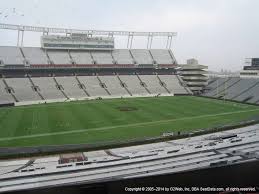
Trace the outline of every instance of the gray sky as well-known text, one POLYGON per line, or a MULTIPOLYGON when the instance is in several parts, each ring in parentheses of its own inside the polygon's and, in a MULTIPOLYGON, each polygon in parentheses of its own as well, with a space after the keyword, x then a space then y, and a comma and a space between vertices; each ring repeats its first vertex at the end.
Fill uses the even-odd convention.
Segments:
MULTIPOLYGON (((187 58, 197 58, 201 64, 208 65, 210 70, 216 70, 225 69, 234 71, 240 70, 244 64, 245 58, 252 57, 259 57, 259 0, 90 0, 0 0, 0 23, 6 23, 44 26, 89 29, 120 30, 149 31, 174 31, 178 32, 178 36, 173 39, 172 49, 179 63, 184 63, 187 58)), ((6 31, 0 30, 0 45, 15 45, 17 34, 12 31, 6 31)), ((25 33, 25 46, 39 46, 39 34, 25 33)), ((144 48, 145 40, 136 39, 133 46, 137 48, 144 48)), ((154 40, 154 48, 164 47, 165 43, 161 40, 154 40)), ((121 48, 125 44, 126 40, 120 38, 116 43, 116 48, 121 48)))

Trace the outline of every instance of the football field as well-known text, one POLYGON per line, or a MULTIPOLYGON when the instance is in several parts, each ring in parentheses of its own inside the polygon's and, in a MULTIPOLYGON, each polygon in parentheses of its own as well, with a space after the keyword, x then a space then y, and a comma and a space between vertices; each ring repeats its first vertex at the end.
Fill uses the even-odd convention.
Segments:
POLYGON ((236 123, 245 120, 259 117, 259 107, 251 105, 244 104, 190 96, 175 96, 172 97, 129 98, 68 102, 3 108, 0 108, 0 147, 51 145, 74 144, 108 142, 113 142, 133 139, 137 138, 139 139, 160 136, 165 132, 184 131, 188 131, 197 129, 236 123))

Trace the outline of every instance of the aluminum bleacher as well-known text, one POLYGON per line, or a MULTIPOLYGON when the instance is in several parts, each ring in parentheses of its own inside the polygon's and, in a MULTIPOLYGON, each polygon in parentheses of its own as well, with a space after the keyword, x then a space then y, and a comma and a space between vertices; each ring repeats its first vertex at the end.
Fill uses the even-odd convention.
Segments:
POLYGON ((69 98, 83 98, 87 97, 83 90, 83 89, 80 88, 79 84, 74 76, 69 76, 71 77, 65 76, 67 77, 56 77, 57 82, 63 86, 64 91, 69 98))
POLYGON ((128 49, 116 49, 112 51, 112 55, 113 55, 115 61, 119 64, 134 64, 134 60, 131 55, 128 49))
POLYGON ((150 56, 149 50, 145 49, 132 49, 131 52, 134 58, 138 64, 142 65, 153 64, 153 60, 151 54, 150 56))
POLYGON ((173 60, 172 58, 170 54, 169 55, 169 50, 161 49, 151 49, 150 51, 153 57, 157 64, 171 64, 175 62, 174 58, 173 60))
POLYGON ((233 87, 228 89, 226 92, 227 94, 225 97, 228 99, 233 99, 233 100, 235 99, 244 92, 247 92, 247 88, 248 89, 253 86, 256 82, 256 80, 254 79, 244 79, 241 81, 233 87))
POLYGON ((148 94, 144 87, 142 86, 141 85, 139 80, 136 75, 120 75, 120 79, 125 83, 129 91, 134 95, 148 95, 148 94))
POLYGON ((146 96, 162 94, 162 95, 175 94, 187 94, 187 92, 175 75, 161 75, 161 79, 152 73, 154 72, 148 68, 154 68, 154 65, 173 65, 175 60, 170 50, 166 49, 115 49, 107 51, 95 50, 80 50, 44 49, 37 47, 6 47, 0 47, 0 59, 1 61, 0 68, 4 69, 5 65, 16 66, 25 64, 29 71, 23 75, 19 74, 18 78, 13 74, 4 78, 8 81, 1 83, 1 102, 24 102, 28 104, 31 101, 45 101, 68 100, 73 98, 78 99, 101 97, 105 97, 109 98, 125 96, 146 96), (81 69, 83 66, 88 68, 81 74, 81 69), (114 67, 120 70, 114 69, 114 72, 108 72, 114 67), (125 70, 119 67, 131 67, 125 70), (7 93, 7 89, 11 89, 11 93, 7 93), (132 73, 133 69, 137 74, 132 73), (121 75, 114 75, 115 72, 121 75), (32 78, 23 78, 28 76, 32 78), (100 68, 104 67, 104 71, 100 68), (61 69, 58 68, 65 68, 65 70, 61 69))
POLYGON ((5 65, 10 65, 21 66, 25 64, 23 56, 20 50, 21 49, 17 47, 5 46, 1 46, 0 49, 0 59, 4 64, 5 65))
POLYGON ((10 103, 14 102, 14 100, 11 95, 11 94, 8 93, 6 89, 6 86, 4 84, 2 79, 0 79, 0 104, 10 103))
POLYGON ((120 83, 119 78, 118 80, 117 76, 102 76, 98 77, 100 78, 102 82, 106 84, 107 88, 111 94, 111 95, 118 96, 127 96, 129 95, 125 89, 124 89, 120 83))
POLYGON ((22 190, 40 188, 48 186, 63 185, 72 184, 82 180, 85 183, 97 183, 101 180, 108 181, 106 180, 124 179, 183 172, 204 169, 208 169, 221 166, 228 167, 235 166, 239 164, 254 161, 258 161, 257 154, 259 149, 258 136, 258 125, 254 125, 232 130, 228 132, 237 136, 234 138, 221 139, 227 132, 219 132, 212 134, 206 134, 201 136, 191 137, 163 142, 125 147, 115 148, 107 150, 100 150, 81 153, 85 159, 78 161, 71 160, 61 164, 59 162, 62 155, 56 155, 44 157, 25 158, 18 160, 4 160, 0 162, 0 192, 14 191, 18 189, 22 190), (243 141, 232 142, 235 138, 239 138, 243 141), (209 139, 212 135, 215 139, 209 139), (211 146, 207 145, 211 142, 211 146))
POLYGON ((178 80, 175 75, 153 75, 104 75, 100 76, 68 76, 42 77, 20 78, 5 78, 5 82, 1 81, 1 85, 0 102, 3 103, 14 102, 13 98, 17 102, 49 101, 72 99, 85 99, 89 97, 104 97, 115 98, 119 97, 159 95, 188 94, 188 93, 178 80), (11 94, 7 92, 6 88, 11 89, 11 94), (161 80, 163 84, 162 86, 161 80))
POLYGON ((214 81, 210 84, 207 86, 208 92, 207 91, 205 95, 207 96, 211 96, 215 95, 215 92, 217 92, 217 88, 224 84, 229 78, 224 78, 220 79, 214 79, 214 81))
POLYGON ((96 52, 92 52, 92 55, 97 64, 114 64, 113 59, 111 53, 111 51, 94 51, 96 52))
POLYGON ((40 48, 36 47, 23 47, 22 50, 25 56, 25 57, 31 65, 44 65, 48 64, 48 60, 49 61, 47 56, 45 52, 45 51, 40 48))
POLYGON ((78 76, 78 78, 83 85, 84 83, 84 85, 86 89, 92 98, 93 97, 99 97, 106 96, 108 95, 104 88, 102 88, 99 81, 96 76, 78 76))
POLYGON ((259 92, 259 81, 258 79, 250 78, 218 78, 213 81, 207 86, 207 90, 203 95, 205 96, 217 98, 222 98, 243 102, 254 103, 258 103, 259 97, 258 98, 259 92))
POLYGON ((176 75, 159 75, 160 79, 165 83, 167 88, 170 92, 170 93, 175 94, 188 94, 188 93, 185 89, 181 84, 177 78, 176 75))
POLYGON ((256 103, 259 98, 259 80, 256 80, 256 79, 252 81, 253 84, 246 88, 247 91, 242 92, 242 94, 236 97, 235 100, 240 101, 244 101, 252 103, 256 103))
POLYGON ((70 54, 75 63, 81 65, 89 65, 93 64, 93 60, 91 56, 90 52, 86 51, 70 51, 70 54))
POLYGON ((41 99, 37 93, 33 88, 33 87, 28 78, 7 78, 5 80, 8 85, 8 86, 12 88, 16 97, 18 101, 37 101, 41 100, 41 99))
POLYGON ((259 83, 256 83, 258 84, 249 91, 250 92, 251 91, 250 95, 251 93, 251 96, 252 98, 247 101, 251 103, 255 103, 259 104, 259 83))
POLYGON ((159 83, 159 80, 156 75, 140 75, 141 80, 146 83, 148 90, 153 94, 168 94, 168 93, 164 87, 159 83))
POLYGON ((34 77, 36 78, 31 78, 36 86, 38 86, 42 95, 43 95, 44 99, 48 100, 57 99, 66 99, 62 93, 58 89, 55 82, 54 83, 53 77, 34 77))
POLYGON ((32 65, 47 65, 52 62, 55 65, 68 65, 74 63, 80 65, 91 65, 95 63, 97 65, 111 65, 115 64, 122 65, 134 65, 135 63, 139 65, 148 65, 152 66, 156 62, 157 64, 166 65, 175 64, 175 58, 170 54, 170 50, 164 49, 150 49, 152 50, 144 49, 115 49, 111 51, 84 51, 80 50, 76 51, 72 50, 71 51, 63 50, 51 50, 49 49, 45 51, 38 47, 24 47, 20 48, 16 47, 0 46, 0 59, 4 65, 25 65, 26 60, 32 65))
POLYGON ((68 53, 67 51, 60 51, 52 50, 48 50, 47 52, 50 59, 55 65, 62 65, 62 64, 66 65, 67 63, 67 65, 72 63, 68 53))
POLYGON ((223 95, 221 94, 225 93, 226 90, 231 88, 231 87, 235 88, 235 84, 239 85, 238 84, 238 83, 240 80, 240 78, 235 77, 231 78, 226 78, 222 81, 220 82, 222 83, 217 86, 216 87, 211 93, 210 91, 210 95, 212 96, 223 95))

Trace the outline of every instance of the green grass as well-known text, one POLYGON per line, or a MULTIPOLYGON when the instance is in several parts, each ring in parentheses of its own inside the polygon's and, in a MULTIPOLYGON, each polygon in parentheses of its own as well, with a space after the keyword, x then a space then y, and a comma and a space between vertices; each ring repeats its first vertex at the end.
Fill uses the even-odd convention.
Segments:
POLYGON ((259 108, 256 106, 230 102, 225 102, 217 100, 190 96, 173 96, 175 97, 141 98, 115 99, 71 102, 47 104, 5 108, 0 108, 0 147, 47 145, 74 144, 85 143, 95 143, 107 141, 114 141, 130 139, 160 136, 163 132, 187 130, 191 130, 235 123, 240 121, 258 117, 259 115, 259 108), (130 111, 120 111, 117 107, 132 107, 138 109, 130 111))

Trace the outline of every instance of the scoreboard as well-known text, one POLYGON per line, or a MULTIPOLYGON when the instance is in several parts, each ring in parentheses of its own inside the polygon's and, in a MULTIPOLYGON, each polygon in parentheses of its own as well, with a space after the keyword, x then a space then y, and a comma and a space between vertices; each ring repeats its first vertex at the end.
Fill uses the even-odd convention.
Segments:
POLYGON ((258 66, 259 68, 259 58, 252 58, 251 64, 252 63, 251 65, 254 66, 258 66))

